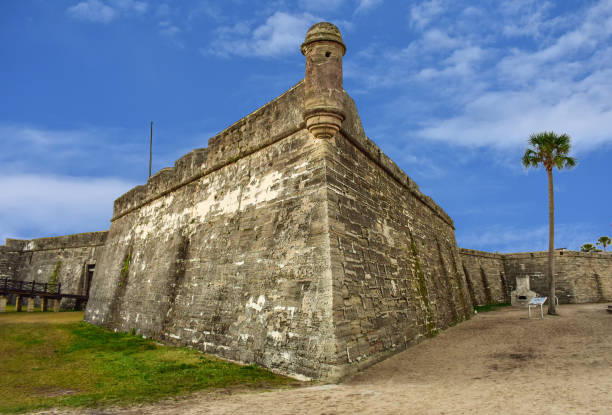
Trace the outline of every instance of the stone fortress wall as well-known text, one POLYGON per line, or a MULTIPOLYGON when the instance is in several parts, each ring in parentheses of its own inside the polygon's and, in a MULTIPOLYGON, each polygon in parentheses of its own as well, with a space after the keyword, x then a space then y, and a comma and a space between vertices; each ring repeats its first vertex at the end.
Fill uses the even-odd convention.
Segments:
MULTIPOLYGON (((77 291, 84 289, 83 271, 96 266, 84 320, 120 331, 131 331, 172 344, 184 345, 240 362, 257 364, 287 374, 333 381, 382 359, 471 316, 474 305, 509 302, 516 276, 530 275, 533 289, 541 294, 547 254, 496 254, 457 248, 453 220, 365 135, 355 104, 342 87, 342 57, 346 50, 338 29, 326 22, 312 26, 301 49, 306 58, 306 76, 296 86, 210 139, 207 147, 194 150, 116 200, 109 232, 25 241, 9 240, 0 250, 0 272, 26 280, 50 277, 60 260, 62 283, 77 291)), ((612 301, 612 257, 595 254, 566 253, 559 254, 557 269, 560 290, 569 293, 560 302, 612 301)))
POLYGON ((324 24, 312 28, 302 49, 306 57, 306 78, 292 89, 210 139, 207 148, 194 151, 117 200, 104 253, 100 256, 85 319, 93 323, 192 347, 238 361, 254 363, 286 373, 332 381, 470 316, 472 308, 460 267, 452 220, 365 136, 354 103, 342 88, 341 60, 345 47, 335 26, 324 24))
MULTIPOLYGON (((108 231, 103 231, 27 240, 6 239, 6 245, 0 246, 0 277, 7 277, 14 280, 29 281, 35 281, 41 283, 49 282, 57 269, 57 282, 61 283, 61 288, 63 292, 75 294, 86 294, 95 269, 97 255, 102 251, 108 231)), ((74 299, 62 299, 61 307, 65 309, 72 308, 74 304, 74 299)), ((8 304, 14 304, 14 298, 9 295, 8 304)))
MULTIPOLYGON (((548 285, 546 279, 546 273, 548 261, 547 252, 496 254, 463 248, 459 250, 466 278, 473 288, 472 302, 476 305, 495 303, 510 303, 510 291, 516 290, 516 278, 529 276, 530 288, 541 296, 548 296, 548 285)), ((554 252, 555 260, 556 293, 561 304, 575 303, 612 302, 612 253, 587 253, 563 250, 559 250, 554 252)))

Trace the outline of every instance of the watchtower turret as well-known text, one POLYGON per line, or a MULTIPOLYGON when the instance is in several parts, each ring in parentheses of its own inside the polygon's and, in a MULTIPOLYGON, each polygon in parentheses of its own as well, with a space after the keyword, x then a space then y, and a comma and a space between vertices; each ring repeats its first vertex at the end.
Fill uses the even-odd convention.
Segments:
POLYGON ((343 89, 342 58, 347 50, 339 30, 335 25, 327 22, 321 22, 312 26, 308 31, 304 42, 301 46, 301 51, 306 58, 305 89, 305 102, 304 117, 308 130, 317 138, 331 138, 339 131, 341 124, 345 117, 343 110, 343 89))

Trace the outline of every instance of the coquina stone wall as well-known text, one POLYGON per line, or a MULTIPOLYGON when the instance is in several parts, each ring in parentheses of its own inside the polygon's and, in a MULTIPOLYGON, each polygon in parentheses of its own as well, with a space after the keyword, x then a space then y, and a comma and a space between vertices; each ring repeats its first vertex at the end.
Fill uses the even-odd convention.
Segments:
MULTIPOLYGON (((87 294, 89 281, 96 264, 96 257, 103 248, 106 239, 107 231, 26 240, 7 239, 6 245, 0 247, 0 275, 16 280, 45 283, 50 281, 55 271, 57 282, 61 283, 61 288, 63 292, 75 294, 87 294)), ((63 299, 61 305, 65 309, 74 307, 74 299, 63 299)), ((8 303, 14 303, 14 298, 10 295, 8 303)))
POLYGON ((470 317, 472 308, 464 275, 461 269, 452 219, 429 198, 420 192, 417 185, 390 160, 363 132, 356 109, 351 99, 347 95, 345 112, 347 116, 340 133, 332 141, 324 142, 328 152, 326 171, 333 294, 334 319, 339 363, 343 366, 343 375, 359 369, 417 342, 422 338, 459 321, 470 317))
POLYGON ((504 266, 503 255, 461 248, 459 250, 463 270, 465 274, 471 299, 474 305, 483 305, 499 303, 509 303, 510 299, 511 283, 513 285, 514 277, 507 278, 504 266))
MULTIPOLYGON (((516 278, 528 276, 531 290, 542 296, 548 296, 548 285, 546 277, 548 258, 548 252, 497 254, 461 248, 460 253, 463 268, 473 292, 473 303, 479 305, 510 302, 509 296, 511 291, 516 289, 516 278)), ((555 260, 556 292, 560 303, 583 303, 612 301, 612 253, 587 253, 563 250, 554 252, 555 260)))
POLYGON ((122 331, 131 331, 175 344, 187 345, 234 360, 257 364, 286 373, 334 381, 469 316, 472 308, 457 251, 452 220, 365 136, 354 103, 341 87, 341 56, 344 52, 342 40, 333 24, 318 24, 312 28, 302 49, 307 58, 306 80, 209 140, 208 147, 194 151, 117 200, 105 249, 100 257, 85 320, 122 331))
MULTIPOLYGON (((555 251, 555 261, 556 293, 560 303, 576 303, 607 302, 612 301, 612 254, 606 253, 587 253, 562 250, 564 251, 555 251)), ((514 276, 511 281, 515 282, 516 276, 529 276, 531 290, 543 296, 548 296, 548 287, 546 279, 546 273, 548 261, 547 252, 535 252, 531 253, 504 254, 504 266, 507 274, 514 276)))
POLYGON ((19 279, 18 272, 21 266, 23 258, 22 252, 27 241, 25 241, 7 238, 5 245, 0 245, 0 278, 7 277, 11 279, 19 279))
POLYGON ((322 142, 313 139, 304 127, 301 111, 304 89, 301 83, 282 96, 248 116, 211 139, 207 148, 188 155, 177 161, 174 168, 164 170, 151 178, 147 185, 135 189, 117 200, 105 251, 99 263, 100 273, 94 282, 85 317, 90 322, 163 340, 169 343, 187 345, 234 360, 257 363, 266 367, 311 377, 324 377, 334 364, 335 342, 333 326, 331 279, 326 209, 325 165, 322 142))

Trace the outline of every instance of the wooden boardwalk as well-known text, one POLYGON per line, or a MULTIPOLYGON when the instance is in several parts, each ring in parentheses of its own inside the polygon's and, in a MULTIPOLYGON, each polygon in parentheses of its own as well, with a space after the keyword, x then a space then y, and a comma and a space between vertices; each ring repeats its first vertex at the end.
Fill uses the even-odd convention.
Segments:
POLYGON ((33 300, 37 297, 41 298, 43 311, 47 310, 49 300, 55 300, 54 307, 59 312, 59 303, 62 298, 68 298, 75 299, 77 306, 87 301, 88 297, 87 295, 74 294, 61 292, 61 283, 41 283, 34 281, 24 281, 14 280, 7 278, 0 278, 0 311, 4 311, 6 306, 6 296, 11 295, 17 296, 17 311, 21 311, 23 298, 28 299, 28 311, 33 307, 33 300))

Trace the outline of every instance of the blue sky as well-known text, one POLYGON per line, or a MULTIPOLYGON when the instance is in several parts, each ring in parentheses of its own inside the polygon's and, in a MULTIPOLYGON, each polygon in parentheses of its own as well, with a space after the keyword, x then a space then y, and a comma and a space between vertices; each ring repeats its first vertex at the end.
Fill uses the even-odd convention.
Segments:
POLYGON ((344 88, 356 101, 366 133, 455 220, 457 241, 461 247, 503 252, 547 249, 547 207, 546 176, 543 170, 525 171, 519 162, 529 134, 546 130, 570 134, 579 163, 575 169, 555 174, 557 246, 573 249, 612 232, 612 185, 612 0, 560 2, 523 0, 499 2, 458 1, 320 0, 287 1, 3 0, 0 9, 0 238, 29 238, 108 229, 114 199, 147 179, 149 121, 154 120, 154 171, 171 164, 184 153, 207 144, 208 138, 290 88, 304 76, 304 59, 298 49, 309 26, 318 21, 331 21, 341 29, 346 44, 344 88))

